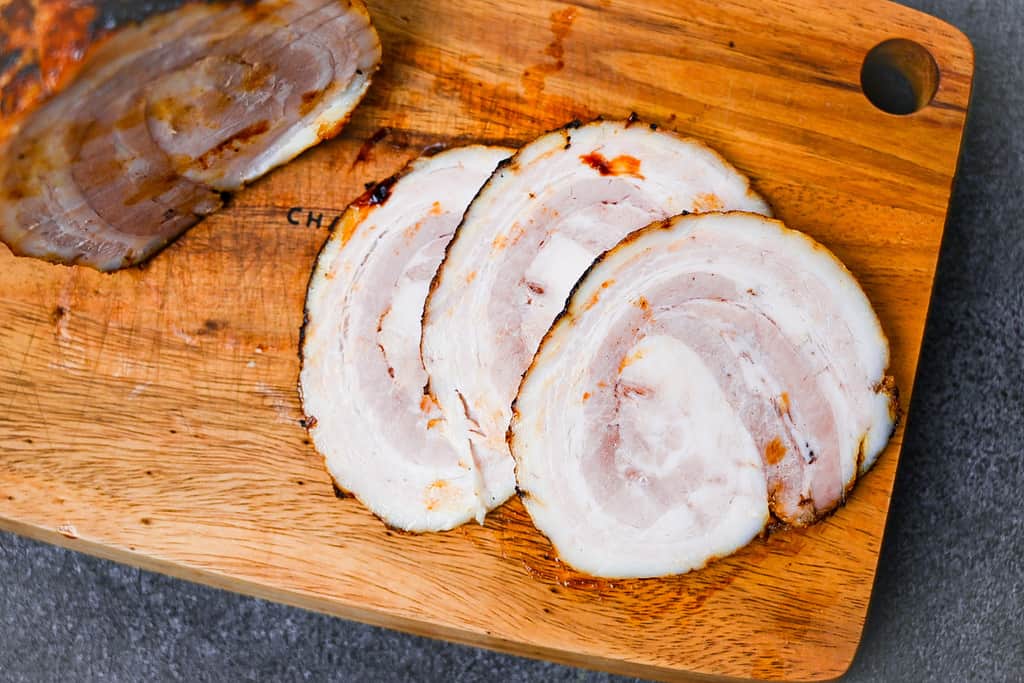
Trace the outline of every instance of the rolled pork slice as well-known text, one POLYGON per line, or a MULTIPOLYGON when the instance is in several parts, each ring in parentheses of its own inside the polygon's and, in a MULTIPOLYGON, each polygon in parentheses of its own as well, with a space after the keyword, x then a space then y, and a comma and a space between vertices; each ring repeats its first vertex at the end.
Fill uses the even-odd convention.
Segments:
POLYGON ((92 44, 73 79, 30 109, 0 113, 0 238, 16 254, 111 271, 142 262, 222 204, 224 194, 235 191, 339 131, 367 89, 382 55, 378 38, 361 0, 312 0, 243 2, 194 2, 136 24, 127 24, 92 44))
POLYGON ((656 220, 687 211, 741 209, 768 214, 769 206, 752 191, 746 178, 705 145, 632 121, 571 125, 530 143, 492 177, 470 207, 437 274, 425 309, 422 353, 430 381, 428 395, 445 417, 446 432, 464 460, 481 472, 477 520, 511 496, 515 489, 505 437, 517 388, 542 337, 563 307, 571 288, 596 257, 631 232, 656 220))
MULTIPOLYGON (((381 182, 350 207, 320 253, 308 290, 302 351, 301 392, 310 433, 337 485, 352 493, 391 527, 418 532, 451 529, 475 515, 479 474, 443 436, 444 418, 436 406, 423 396, 427 377, 419 356, 422 311, 429 285, 467 205, 500 161, 508 157, 512 150, 472 145, 418 160, 397 177, 381 182)), ((510 460, 500 476, 512 476, 510 460)))
POLYGON ((889 345, 870 303, 850 272, 825 248, 808 237, 761 216, 737 213, 674 218, 633 234, 601 258, 578 284, 565 310, 545 338, 520 388, 509 435, 521 496, 537 527, 550 538, 562 559, 579 570, 602 577, 649 577, 687 572, 741 548, 762 531, 772 515, 797 527, 812 523, 840 506, 858 476, 872 466, 893 432, 897 410, 895 388, 888 374, 889 345))

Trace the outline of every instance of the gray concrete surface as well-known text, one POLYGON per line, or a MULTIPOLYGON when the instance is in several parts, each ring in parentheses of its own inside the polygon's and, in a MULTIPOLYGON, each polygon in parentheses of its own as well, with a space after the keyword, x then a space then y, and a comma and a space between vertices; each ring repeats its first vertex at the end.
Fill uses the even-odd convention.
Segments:
MULTIPOLYGON (((952 22, 972 37, 977 53, 976 97, 948 231, 890 523, 865 636, 848 681, 1024 681, 1024 365, 1024 129, 1024 4, 1019 0, 913 0, 907 3, 952 22)), ((436 681, 607 681, 613 677, 407 636, 200 587, 0 533, 0 681, 239 681, 243 680, 436 681)))

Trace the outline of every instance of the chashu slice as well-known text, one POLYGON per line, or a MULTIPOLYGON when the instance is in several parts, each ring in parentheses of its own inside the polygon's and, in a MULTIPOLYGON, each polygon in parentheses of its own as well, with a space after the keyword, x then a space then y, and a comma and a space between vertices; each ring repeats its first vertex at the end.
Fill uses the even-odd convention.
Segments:
POLYGON ((32 109, 0 113, 0 238, 16 254, 111 271, 143 262, 192 225, 221 206, 223 193, 237 190, 320 141, 336 134, 366 91, 382 54, 378 38, 361 0, 314 0, 192 3, 136 24, 125 25, 92 46, 73 79, 32 109))
POLYGON ((705 145, 631 121, 625 123, 600 121, 586 125, 574 124, 531 142, 493 176, 470 207, 436 277, 424 312, 423 358, 430 380, 429 395, 445 417, 446 431, 464 460, 483 473, 476 517, 481 522, 487 511, 503 503, 515 489, 505 437, 517 388, 543 335, 561 310, 572 287, 593 260, 633 230, 684 211, 732 209, 769 213, 769 206, 752 191, 746 178, 705 145))
POLYGON ((897 409, 894 384, 888 374, 889 346, 876 315, 856 280, 829 251, 808 237, 760 215, 733 213, 674 218, 636 233, 600 258, 578 285, 565 311, 545 338, 520 388, 509 437, 521 495, 537 527, 551 539, 562 559, 578 569, 602 577, 650 577, 690 571, 742 547, 762 531, 772 515, 792 525, 809 525, 839 506, 859 475, 871 466, 893 433, 897 409))
MULTIPOLYGON (((399 175, 371 189, 348 209, 319 256, 307 293, 300 387, 312 437, 337 485, 352 493, 391 527, 420 532, 451 529, 476 513, 477 473, 444 436, 444 420, 437 407, 423 397, 427 376, 420 359, 421 316, 429 285, 468 203, 510 150, 470 145, 416 161, 399 175)), ((503 475, 512 476, 510 461, 503 475)))

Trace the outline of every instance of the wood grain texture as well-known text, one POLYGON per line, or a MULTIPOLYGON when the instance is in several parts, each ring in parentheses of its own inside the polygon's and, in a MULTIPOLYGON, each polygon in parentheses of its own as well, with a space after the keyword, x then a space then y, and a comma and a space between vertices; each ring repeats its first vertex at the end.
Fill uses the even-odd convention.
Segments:
POLYGON ((830 246, 864 284, 892 341, 893 370, 908 406, 971 87, 974 57, 966 37, 938 20, 881 0, 843 5, 822 0, 751 0, 520 2, 373 0, 370 4, 385 47, 385 66, 345 133, 250 188, 143 268, 110 275, 16 258, 0 247, 0 527, 76 549, 190 579, 371 623, 526 655, 647 677, 681 680, 723 679, 822 680, 840 676, 852 660, 866 617, 903 431, 838 514, 811 530, 779 532, 702 571, 665 580, 595 582, 563 570, 516 500, 479 525, 419 538, 389 531, 353 499, 338 500, 304 430, 296 388, 298 336, 307 277, 328 225, 369 180, 388 175, 429 144, 469 141, 521 143, 574 117, 624 117, 632 111, 682 133, 706 139, 749 175, 783 220, 830 246), (912 117, 893 117, 874 108, 859 89, 860 64, 870 47, 896 36, 927 46, 940 65, 940 88, 933 104, 912 117))

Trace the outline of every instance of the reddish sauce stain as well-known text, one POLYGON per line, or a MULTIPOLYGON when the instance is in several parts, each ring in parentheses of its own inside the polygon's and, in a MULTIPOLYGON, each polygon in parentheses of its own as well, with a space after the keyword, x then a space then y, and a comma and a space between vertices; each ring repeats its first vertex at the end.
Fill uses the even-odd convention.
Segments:
POLYGON ((641 163, 639 159, 628 155, 621 155, 609 160, 597 151, 588 154, 579 156, 581 160, 604 176, 614 176, 627 175, 641 179, 645 177, 640 173, 641 163))
POLYGON ((315 90, 304 93, 301 97, 301 102, 299 110, 300 114, 304 116, 310 112, 321 98, 323 94, 323 90, 315 90))
POLYGON ((367 162, 371 160, 374 147, 382 141, 389 135, 390 131, 386 126, 378 130, 366 140, 358 151, 354 164, 363 163, 367 162))
POLYGON ((568 36, 577 15, 577 9, 574 7, 567 7, 561 10, 553 12, 550 16, 551 28, 553 39, 546 49, 545 54, 560 61, 564 55, 564 41, 568 36))
POLYGON ((336 136, 340 133, 347 121, 347 119, 343 119, 330 124, 324 123, 319 126, 317 132, 318 138, 321 140, 327 140, 336 136))
POLYGON ((421 412, 428 412, 436 408, 437 405, 432 396, 426 394, 421 398, 420 406, 421 412))
POLYGON ((447 100, 457 100, 469 111, 492 112, 496 102, 500 103, 502 115, 510 121, 519 121, 526 125, 537 125, 538 112, 542 112, 545 121, 559 121, 578 117, 592 120, 597 112, 584 107, 578 100, 570 97, 542 93, 530 84, 537 82, 533 79, 523 76, 524 89, 517 88, 507 82, 491 83, 482 79, 473 78, 471 72, 442 63, 431 64, 430 68, 435 69, 432 93, 438 97, 447 100))
POLYGON ((393 185, 397 182, 399 176, 395 175, 370 186, 363 194, 352 202, 352 206, 360 208, 365 208, 372 207, 384 204, 390 197, 393 185))
POLYGON ((591 310, 600 300, 601 292, 616 283, 614 279, 603 281, 600 289, 595 291, 586 304, 584 310, 591 310))
POLYGON ((786 448, 781 442, 779 438, 775 438, 766 446, 765 457, 767 462, 771 465, 776 465, 783 459, 786 453, 786 448))
POLYGON ((533 98, 540 94, 545 89, 547 76, 556 73, 564 68, 564 41, 568 37, 577 14, 577 9, 573 7, 568 7, 562 10, 553 12, 550 17, 551 24, 550 29, 554 37, 544 51, 545 56, 551 57, 554 61, 541 63, 528 68, 523 72, 522 79, 527 96, 533 98))
POLYGON ((786 415, 790 414, 790 400, 788 392, 784 392, 780 395, 778 403, 781 414, 786 415))

